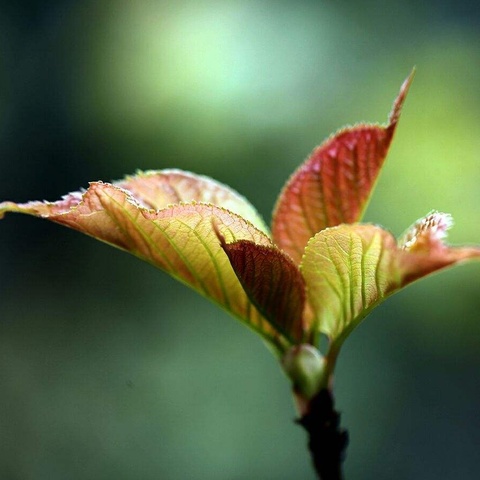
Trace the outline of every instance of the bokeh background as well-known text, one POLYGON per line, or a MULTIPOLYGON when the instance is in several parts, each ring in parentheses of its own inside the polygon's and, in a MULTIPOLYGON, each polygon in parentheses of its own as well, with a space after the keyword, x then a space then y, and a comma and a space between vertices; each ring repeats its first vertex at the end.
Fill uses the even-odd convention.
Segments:
MULTIPOLYGON (((450 236, 452 243, 480 242, 480 4, 475 1, 234 1, 61 1, 16 1, 0 3, 0 198, 6 200, 55 199, 92 181, 117 179, 138 169, 182 168, 215 177, 247 195, 268 221, 277 193, 290 173, 322 139, 343 125, 363 121, 385 121, 400 84, 415 64, 417 72, 387 164, 367 213, 367 220, 385 225, 397 235, 432 208, 452 213, 457 224, 450 236)), ((313 479, 304 432, 292 422, 295 416, 287 382, 268 350, 254 334, 210 303, 147 264, 75 232, 28 217, 9 215, 0 223, 0 478, 6 480, 122 479, 262 480, 313 479)), ((345 467, 347 479, 472 479, 480 477, 480 264, 470 264, 427 279, 390 299, 369 317, 345 344, 338 367, 335 396, 352 439, 345 467)))

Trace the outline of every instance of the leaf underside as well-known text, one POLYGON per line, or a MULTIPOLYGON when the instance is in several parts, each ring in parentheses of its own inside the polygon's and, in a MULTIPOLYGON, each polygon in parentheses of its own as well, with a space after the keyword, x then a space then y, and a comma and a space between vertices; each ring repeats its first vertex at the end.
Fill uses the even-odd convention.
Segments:
POLYGON ((219 236, 222 246, 228 257, 233 268, 250 299, 256 305, 260 312, 290 338, 299 344, 302 340, 304 331, 302 321, 305 302, 305 286, 303 278, 298 268, 288 256, 274 246, 259 245, 247 240, 242 240, 232 243, 227 243, 219 236))
POLYGON ((470 247, 448 247, 439 239, 435 239, 426 249, 410 250, 403 245, 398 243, 392 235, 378 226, 354 224, 342 225, 324 230, 313 237, 309 242, 300 268, 306 280, 308 298, 315 313, 312 323, 309 327, 312 331, 324 333, 333 341, 342 342, 353 328, 379 303, 394 292, 414 281, 436 271, 469 259, 480 259, 480 248, 470 247))
POLYGON ((288 253, 299 264, 308 240, 323 229, 345 223, 353 223, 359 221, 364 211, 390 146, 409 87, 413 78, 413 71, 402 86, 399 94, 395 101, 387 126, 371 125, 359 125, 341 130, 315 149, 310 156, 291 177, 284 187, 278 199, 274 210, 272 224, 272 233, 275 243, 288 253))
MULTIPOLYGON (((213 227, 213 221, 221 235, 230 243, 240 240, 247 240, 260 245, 271 246, 271 241, 267 235, 239 215, 216 205, 193 202, 167 206, 173 198, 183 200, 192 196, 185 193, 186 188, 179 187, 178 179, 185 179, 184 173, 174 172, 175 180, 166 182, 155 173, 133 177, 120 184, 137 190, 135 198, 129 191, 116 185, 99 182, 93 182, 85 193, 76 192, 68 195, 58 202, 30 202, 22 205, 10 202, 0 203, 0 216, 9 211, 24 213, 47 219, 74 229, 129 252, 165 271, 225 308, 279 348, 289 343, 270 322, 266 320, 250 301, 232 269, 228 259, 221 247, 213 227), (173 182, 176 189, 170 189, 173 182), (165 191, 172 196, 167 198, 165 191)), ((212 194, 211 201, 229 193, 219 189, 212 194)), ((245 208, 245 204, 235 196, 229 198, 237 207, 245 208)), ((199 190, 196 200, 206 199, 199 190)))

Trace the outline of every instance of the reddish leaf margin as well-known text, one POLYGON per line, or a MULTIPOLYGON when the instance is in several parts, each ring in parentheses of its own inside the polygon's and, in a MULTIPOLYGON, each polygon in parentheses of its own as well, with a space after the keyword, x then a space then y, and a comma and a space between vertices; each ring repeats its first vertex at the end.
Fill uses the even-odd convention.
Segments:
POLYGON ((294 173, 288 181, 280 194, 274 209, 272 224, 272 235, 276 244, 288 253, 299 264, 308 240, 323 229, 345 223, 353 223, 359 221, 365 209, 389 149, 400 116, 401 110, 414 75, 413 70, 409 77, 405 80, 395 101, 386 126, 363 124, 342 129, 314 150, 310 156, 294 173))

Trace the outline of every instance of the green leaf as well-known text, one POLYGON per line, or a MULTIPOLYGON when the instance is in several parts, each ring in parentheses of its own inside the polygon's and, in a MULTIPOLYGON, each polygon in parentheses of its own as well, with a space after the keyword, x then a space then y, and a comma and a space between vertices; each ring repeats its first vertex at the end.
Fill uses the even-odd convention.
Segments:
POLYGON ((291 255, 294 260, 299 263, 308 240, 321 230, 344 223, 353 223, 359 221, 365 209, 390 146, 399 118, 402 106, 413 78, 413 71, 402 86, 393 106, 387 126, 371 125, 359 125, 341 130, 315 149, 310 156, 288 180, 279 197, 273 215, 272 232, 275 243, 291 255))
POLYGON ((313 320, 309 326, 312 335, 322 332, 339 345, 370 311, 384 299, 408 284, 440 269, 457 264, 468 259, 480 258, 480 247, 448 247, 442 242, 449 219, 445 214, 432 213, 415 224, 399 245, 392 235, 378 226, 357 224, 351 225, 342 225, 324 230, 313 237, 309 242, 300 268, 306 281, 308 298, 314 312, 313 320))
POLYGON ((7 202, 0 204, 0 214, 11 211, 34 215, 65 225, 129 252, 162 269, 222 306, 281 349, 289 344, 271 323, 266 320, 249 300, 232 268, 228 259, 220 245, 212 224, 214 220, 217 229, 227 242, 246 240, 265 246, 271 246, 271 240, 249 222, 235 213, 214 205, 195 202, 173 205, 157 210, 146 208, 146 196, 133 197, 131 193, 117 186, 95 181, 84 194, 72 193, 57 202, 33 202, 22 204, 7 202))
POLYGON ((219 233, 222 247, 226 253, 235 272, 251 301, 265 317, 289 338, 298 343, 303 340, 303 313, 305 305, 305 286, 303 278, 298 268, 290 258, 275 247, 257 244, 247 240, 240 240, 233 243, 226 243, 219 233))
POLYGON ((322 231, 310 240, 305 250, 305 254, 300 268, 307 282, 307 294, 315 314, 312 329, 326 334, 330 339, 335 340, 348 331, 364 317, 373 306, 390 293, 400 287, 401 281, 394 259, 396 248, 395 239, 387 232, 372 225, 342 225, 322 231))

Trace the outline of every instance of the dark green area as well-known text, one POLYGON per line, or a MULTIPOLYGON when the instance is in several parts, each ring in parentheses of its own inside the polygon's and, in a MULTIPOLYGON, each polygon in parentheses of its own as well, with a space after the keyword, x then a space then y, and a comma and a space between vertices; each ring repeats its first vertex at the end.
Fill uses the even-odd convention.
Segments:
MULTIPOLYGON (((275 198, 287 177, 314 147, 337 128, 363 120, 384 122, 400 85, 415 64, 417 72, 390 155, 366 217, 399 233, 432 208, 452 213, 457 224, 450 237, 453 242, 479 242, 480 10, 478 2, 384 2, 241 1, 209 2, 144 1, 58 2, 2 2, 0 9, 0 200, 54 199, 93 180, 112 180, 139 169, 176 167, 208 175, 229 184, 248 197, 268 220, 275 198)), ((205 300, 146 264, 72 231, 31 218, 9 215, 0 224, 0 478, 7 480, 122 479, 313 479, 304 432, 293 423, 294 413, 288 384, 269 352, 250 331, 205 300)), ((478 414, 480 351, 480 265, 476 263, 440 274, 416 284, 379 307, 344 345, 337 370, 336 401, 351 438, 346 465, 347 479, 471 479, 480 476, 480 422, 478 414)))

